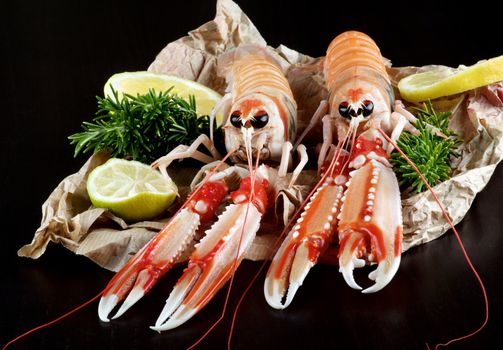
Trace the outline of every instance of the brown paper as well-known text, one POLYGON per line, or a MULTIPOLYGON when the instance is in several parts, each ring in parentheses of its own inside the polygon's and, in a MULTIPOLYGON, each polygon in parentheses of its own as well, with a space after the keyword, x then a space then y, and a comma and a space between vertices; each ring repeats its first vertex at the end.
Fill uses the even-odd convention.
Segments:
MULTIPOLYGON (((102 152, 92 156, 79 172, 64 179, 52 193, 42 207, 42 222, 31 243, 18 250, 18 256, 37 258, 42 255, 50 241, 61 244, 77 254, 87 256, 101 266, 116 271, 139 249, 151 239, 168 220, 168 216, 160 220, 128 224, 106 210, 93 208, 85 190, 86 178, 91 170, 105 161, 108 156, 102 152)), ((435 191, 454 222, 458 223, 468 211, 477 193, 483 189, 503 156, 502 136, 503 128, 503 85, 497 84, 448 98, 434 101, 436 108, 454 110, 451 127, 458 132, 464 141, 460 148, 461 157, 455 161, 454 177, 436 186, 435 191)), ((222 93, 225 89, 225 80, 217 75, 216 58, 219 54, 242 44, 252 44, 266 46, 266 42, 253 24, 237 5, 230 0, 220 0, 217 4, 217 13, 215 19, 192 31, 186 36, 168 44, 158 55, 149 67, 149 71, 173 74, 200 82, 222 93)), ((306 126, 319 103, 327 94, 321 72, 322 58, 312 58, 280 45, 275 51, 281 57, 280 63, 287 72, 287 76, 298 105, 299 133, 306 126)), ((402 199, 404 226, 404 251, 414 246, 425 243, 445 233, 449 228, 431 195, 426 192, 402 199)), ((258 260, 269 258, 282 226, 282 208, 276 208, 279 212, 279 220, 272 215, 264 220, 259 233, 247 255, 247 259, 258 260)), ((305 171, 298 186, 290 190, 280 183, 276 189, 276 205, 291 210, 306 194, 315 179, 315 172, 305 171)), ((178 169, 171 174, 181 190, 180 202, 188 191, 187 180, 192 178, 197 169, 178 169)), ((395 83, 401 78, 416 72, 438 69, 439 66, 390 68, 389 73, 395 83)), ((310 133, 310 137, 304 142, 315 144, 321 142, 320 129, 310 133)))

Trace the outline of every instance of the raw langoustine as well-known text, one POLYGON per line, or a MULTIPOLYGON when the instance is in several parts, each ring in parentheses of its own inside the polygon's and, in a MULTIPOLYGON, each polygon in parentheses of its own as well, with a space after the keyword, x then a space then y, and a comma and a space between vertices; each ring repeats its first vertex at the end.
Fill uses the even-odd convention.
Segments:
MULTIPOLYGON (((224 123, 225 143, 228 153, 207 175, 165 227, 119 271, 106 288, 100 301, 98 313, 101 320, 107 321, 110 313, 122 300, 123 302, 114 318, 121 315, 148 292, 155 284, 177 261, 181 253, 189 247, 199 227, 206 226, 213 221, 218 207, 229 196, 231 179, 241 179, 239 188, 230 194, 232 202, 205 233, 191 255, 187 266, 170 295, 153 329, 159 331, 174 328, 188 320, 203 307, 232 276, 258 231, 262 217, 268 208, 268 197, 270 180, 269 167, 260 164, 259 160, 280 161, 277 176, 286 176, 296 129, 296 104, 286 79, 280 67, 266 49, 253 46, 245 46, 226 53, 219 58, 220 72, 226 76, 229 88, 227 93, 215 107, 211 115, 212 124, 215 116, 220 110, 224 110, 224 123), (229 157, 236 162, 246 162, 248 167, 233 166, 220 171, 225 160, 229 157)), ((173 160, 190 157, 206 162, 221 158, 212 143, 213 132, 210 139, 203 134, 190 146, 181 145, 152 164, 166 174, 166 169, 173 160), (202 144, 212 153, 212 158, 196 149, 202 144)), ((301 160, 294 172, 297 176, 307 161, 305 149, 302 145, 299 150, 301 160)))
MULTIPOLYGON (((388 159, 393 148, 377 129, 382 130, 395 141, 404 129, 414 133, 418 132, 410 122, 416 118, 405 110, 399 101, 395 101, 393 92, 379 48, 371 38, 360 32, 350 31, 337 36, 328 48, 324 63, 324 74, 329 95, 327 101, 322 101, 311 121, 310 126, 323 120, 323 141, 318 160, 318 166, 323 175, 312 197, 273 259, 264 286, 265 297, 271 306, 281 309, 288 306, 309 271, 336 236, 339 243, 339 264, 346 283, 353 288, 362 289, 354 280, 353 270, 368 264, 377 264, 377 268, 368 277, 376 283, 362 291, 366 293, 378 291, 391 281, 398 269, 401 257, 402 219, 399 186, 388 159), (339 138, 336 148, 332 143, 334 128, 339 138)), ((298 142, 309 131, 308 127, 298 142)))

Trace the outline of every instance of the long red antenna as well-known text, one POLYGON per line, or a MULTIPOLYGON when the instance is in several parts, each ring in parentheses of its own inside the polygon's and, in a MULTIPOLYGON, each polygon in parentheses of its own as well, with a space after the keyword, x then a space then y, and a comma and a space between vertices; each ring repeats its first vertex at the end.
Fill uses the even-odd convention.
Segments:
POLYGON ((61 320, 67 317, 85 307, 93 302, 99 298, 103 294, 105 290, 103 290, 96 296, 77 307, 57 318, 49 322, 43 324, 39 326, 35 327, 11 340, 2 347, 2 350, 4 350, 11 345, 21 339, 38 330, 48 327, 61 320))
MULTIPOLYGON (((378 128, 378 130, 387 141, 392 144, 401 155, 416 172, 430 192, 439 206, 446 220, 449 224, 454 233, 465 259, 477 280, 481 288, 483 295, 485 306, 485 319, 480 327, 468 334, 452 339, 445 343, 437 344, 435 347, 436 350, 440 347, 446 347, 451 344, 471 337, 480 332, 487 324, 489 316, 489 302, 484 284, 467 253, 460 237, 452 222, 435 193, 417 167, 391 139, 382 129, 378 128)), ((426 344, 428 349, 429 349, 428 343, 426 344)))
POLYGON ((269 255, 262 263, 260 267, 249 283, 239 300, 234 310, 228 337, 228 342, 227 346, 229 350, 231 349, 232 336, 235 326, 238 311, 245 297, 267 264, 272 258, 283 239, 286 235, 288 231, 312 196, 323 183, 328 175, 332 173, 341 154, 342 146, 346 141, 347 135, 343 142, 339 142, 337 148, 327 169, 322 175, 321 179, 316 183, 314 187, 295 212, 278 237, 274 243, 269 255))
POLYGON ((233 284, 238 261, 239 257, 239 252, 241 248, 242 239, 248 216, 250 205, 252 205, 255 193, 255 186, 256 170, 258 169, 259 157, 260 153, 258 149, 257 151, 255 167, 253 169, 251 153, 248 154, 248 164, 251 181, 250 195, 248 199, 245 215, 241 229, 240 236, 235 256, 232 267, 232 273, 227 290, 223 308, 220 316, 207 330, 200 338, 189 347, 188 346, 187 350, 191 350, 197 347, 216 327, 223 319, 225 315, 227 308, 230 295, 233 284))
MULTIPOLYGON (((11 340, 2 347, 2 350, 4 350, 9 346, 21 339, 39 330, 50 326, 54 324, 76 312, 93 302, 103 295, 107 291, 107 287, 99 293, 99 294, 75 308, 61 316, 49 322, 43 324, 39 326, 35 327, 11 340)), ((235 150, 230 150, 227 154, 208 174, 202 182, 203 183, 207 182, 214 173, 216 172, 235 150)), ((195 195, 199 190, 201 186, 195 189, 192 193, 187 199, 184 205, 181 206, 178 210, 172 217, 176 216, 186 205, 195 195)), ((116 278, 116 274, 111 281, 116 278)), ((128 264, 132 262, 132 258, 128 264)))

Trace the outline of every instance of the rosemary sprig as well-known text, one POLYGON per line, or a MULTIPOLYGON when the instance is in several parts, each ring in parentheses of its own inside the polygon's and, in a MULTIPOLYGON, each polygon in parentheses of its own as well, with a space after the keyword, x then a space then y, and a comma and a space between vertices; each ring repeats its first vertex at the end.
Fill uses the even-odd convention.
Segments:
MULTIPOLYGON (((415 126, 419 131, 419 135, 416 136, 406 132, 402 134, 396 143, 400 148, 411 160, 419 169, 430 186, 433 186, 450 178, 452 172, 451 161, 451 156, 458 156, 454 149, 460 142, 455 133, 448 128, 450 112, 436 112, 430 100, 427 103, 423 104, 423 108, 415 108, 418 120, 415 126), (448 137, 444 138, 438 136, 426 125, 431 125, 437 128, 448 137)), ((391 154, 391 161, 400 184, 404 188, 410 187, 414 191, 418 193, 423 191, 426 187, 419 176, 415 171, 397 151, 391 154)))
POLYGON ((430 99, 429 101, 423 103, 423 108, 413 107, 417 114, 418 119, 422 122, 438 128, 444 135, 449 136, 455 136, 455 133, 449 129, 449 123, 452 112, 436 112, 430 99))
POLYGON ((143 95, 134 96, 125 94, 119 98, 118 92, 112 89, 113 96, 102 98, 97 96, 98 110, 92 122, 82 122, 83 131, 69 136, 71 144, 75 144, 75 155, 91 151, 110 150, 113 157, 131 158, 145 163, 149 163, 164 155, 180 144, 189 144, 202 133, 209 134, 209 116, 198 116, 196 112, 196 102, 194 96, 190 96, 189 101, 171 93, 171 89, 167 91, 156 93, 153 89, 143 95))

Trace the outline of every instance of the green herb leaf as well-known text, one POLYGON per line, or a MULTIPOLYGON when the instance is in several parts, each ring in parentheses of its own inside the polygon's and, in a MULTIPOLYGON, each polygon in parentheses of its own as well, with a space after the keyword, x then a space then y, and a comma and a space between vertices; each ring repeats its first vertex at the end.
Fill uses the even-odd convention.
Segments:
POLYGON ((126 94, 120 97, 117 91, 112 88, 113 96, 102 98, 97 96, 98 110, 92 122, 83 122, 82 127, 83 131, 69 136, 70 142, 76 146, 74 156, 92 151, 110 150, 113 157, 131 158, 148 164, 164 155, 180 144, 190 144, 202 133, 209 134, 209 116, 198 116, 196 112, 196 102, 194 96, 189 96, 189 102, 171 93, 171 89, 157 93, 151 89, 147 94, 134 96, 126 94))
MULTIPOLYGON (((419 135, 413 135, 407 132, 403 132, 397 142, 398 147, 403 151, 418 168, 430 186, 433 186, 450 178, 452 172, 451 163, 451 158, 459 155, 454 151, 460 142, 455 133, 448 129, 449 120, 451 112, 436 112, 430 100, 423 105, 423 109, 415 108, 418 120, 415 126, 419 131, 419 135), (436 136, 428 125, 438 128, 447 138, 436 136)), ((426 187, 417 173, 397 151, 391 154, 391 160, 400 185, 404 188, 410 187, 414 191, 418 193, 424 191, 426 187)))

